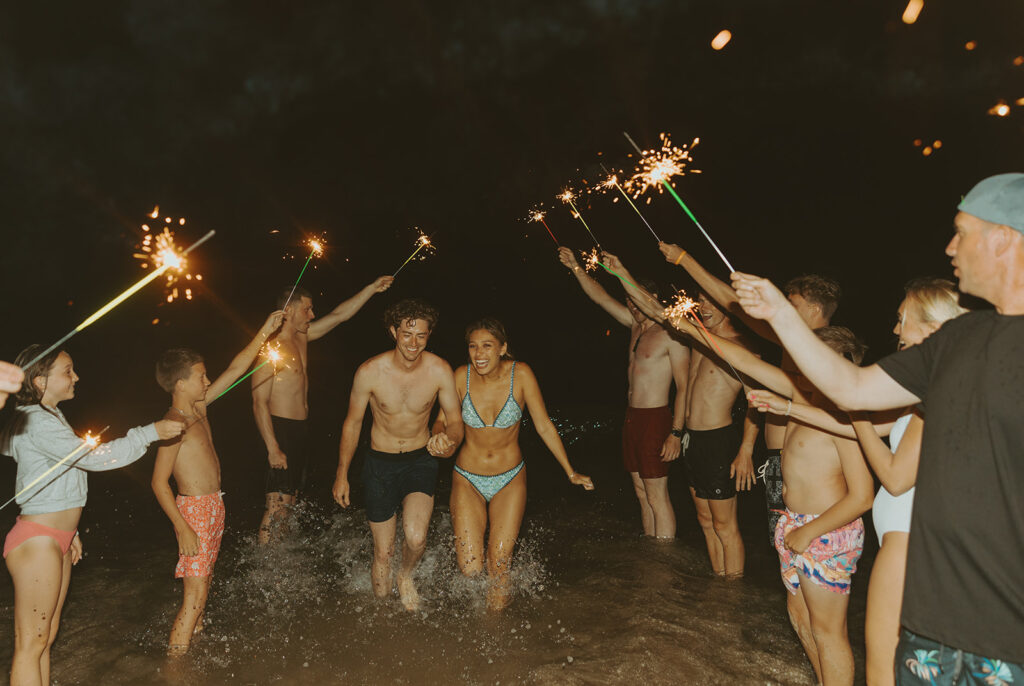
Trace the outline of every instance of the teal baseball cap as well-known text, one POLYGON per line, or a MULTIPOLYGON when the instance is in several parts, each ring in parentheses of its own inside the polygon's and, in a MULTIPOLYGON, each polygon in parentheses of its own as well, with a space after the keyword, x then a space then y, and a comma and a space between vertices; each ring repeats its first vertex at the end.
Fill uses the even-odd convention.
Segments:
POLYGON ((1006 173, 989 177, 976 184, 963 199, 958 206, 959 210, 988 222, 1008 226, 1024 234, 1024 173, 1006 173))

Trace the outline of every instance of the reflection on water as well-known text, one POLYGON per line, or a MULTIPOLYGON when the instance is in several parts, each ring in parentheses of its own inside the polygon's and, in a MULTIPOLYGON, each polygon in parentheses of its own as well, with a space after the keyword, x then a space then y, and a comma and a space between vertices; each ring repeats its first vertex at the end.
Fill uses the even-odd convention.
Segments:
MULTIPOLYGON (((163 655, 171 622, 181 600, 181 583, 172 579, 175 555, 167 524, 142 488, 117 487, 109 494, 94 487, 85 560, 76 570, 53 658, 54 684, 394 684, 811 684, 814 678, 785 616, 785 598, 774 552, 768 547, 760 492, 744 496, 739 509, 749 557, 747 578, 728 582, 712 577, 701 535, 683 488, 673 488, 681 539, 668 544, 639 538, 634 496, 606 435, 599 446, 582 441, 573 454, 594 477, 599 489, 588 495, 568 488, 550 456, 528 451, 530 502, 513 569, 514 599, 500 616, 485 611, 486 578, 464 579, 456 566, 444 478, 438 495, 426 553, 416 575, 423 609, 410 615, 394 597, 377 602, 370 585, 371 538, 361 509, 340 510, 323 499, 299 506, 289 533, 279 545, 263 549, 255 545, 256 503, 236 503, 228 491, 229 527, 207 609, 207 625, 186 658, 170 661, 163 655)), ((858 677, 862 679, 863 597, 869 564, 856 576, 850 629, 858 659, 858 677)), ((13 612, 9 599, 0 613, 0 661, 10 664, 13 612)), ((4 573, 1 591, 12 599, 9 577, 4 573)))

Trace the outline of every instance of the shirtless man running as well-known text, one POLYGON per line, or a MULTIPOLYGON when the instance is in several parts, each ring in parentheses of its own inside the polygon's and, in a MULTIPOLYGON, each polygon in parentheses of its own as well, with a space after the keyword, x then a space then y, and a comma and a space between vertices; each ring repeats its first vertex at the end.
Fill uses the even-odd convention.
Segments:
POLYGON ((355 375, 339 448, 339 464, 333 490, 334 499, 343 507, 350 506, 349 470, 356 450, 367 405, 374 417, 363 469, 367 515, 374 543, 372 582, 375 595, 384 599, 392 590, 392 568, 398 508, 402 508, 404 540, 402 563, 396 579, 402 604, 411 612, 419 608, 419 598, 412 575, 425 549, 428 526, 432 512, 438 467, 435 457, 451 457, 462 440, 464 431, 453 373, 447 361, 424 350, 437 319, 437 311, 420 300, 403 300, 387 308, 384 320, 396 344, 394 349, 371 358, 360 366, 355 375), (436 400, 447 418, 444 431, 431 436, 428 423, 436 400))
POLYGON ((284 290, 278 297, 277 308, 286 306, 284 322, 273 343, 281 357, 282 363, 263 366, 252 375, 252 389, 254 418, 267 449, 266 508, 258 532, 259 544, 268 544, 273 530, 284 522, 304 485, 308 445, 308 404, 307 343, 325 335, 337 326, 355 315, 373 295, 387 290, 393 281, 392 276, 381 276, 323 317, 314 321, 312 294, 301 288, 284 290))
POLYGON ((559 259, 573 273, 585 294, 621 324, 631 328, 628 379, 627 410, 623 432, 623 459, 626 470, 630 473, 639 502, 644 535, 668 539, 676 537, 676 521, 668 491, 668 464, 679 457, 684 418, 687 405, 687 374, 690 367, 690 352, 663 328, 647 317, 628 299, 625 305, 612 297, 580 267, 571 249, 559 248, 559 259), (673 380, 677 386, 673 412, 668 409, 669 391, 673 380))

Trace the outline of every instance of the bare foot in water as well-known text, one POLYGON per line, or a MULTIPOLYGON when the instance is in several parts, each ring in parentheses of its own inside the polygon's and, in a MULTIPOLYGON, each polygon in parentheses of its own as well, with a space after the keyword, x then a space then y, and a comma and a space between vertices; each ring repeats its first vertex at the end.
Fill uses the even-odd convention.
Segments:
POLYGON ((420 600, 418 592, 413 582, 412 576, 399 573, 397 577, 397 585, 401 601, 407 611, 418 611, 420 600))

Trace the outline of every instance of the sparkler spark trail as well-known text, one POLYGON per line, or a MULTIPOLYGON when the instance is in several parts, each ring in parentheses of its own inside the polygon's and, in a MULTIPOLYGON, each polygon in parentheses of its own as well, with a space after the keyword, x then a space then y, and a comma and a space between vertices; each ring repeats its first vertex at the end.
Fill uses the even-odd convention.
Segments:
POLYGON ((268 346, 266 348, 266 355, 267 359, 255 367, 218 395, 206 405, 207 406, 215 401, 240 384, 251 376, 257 371, 269 363, 273 364, 275 371, 275 376, 278 370, 277 364, 282 358, 279 346, 268 346))
POLYGON ((615 187, 634 210, 644 223, 658 242, 660 243, 661 240, 649 223, 636 206, 632 200, 619 183, 616 174, 608 172, 604 165, 601 165, 603 170, 609 175, 599 186, 605 189, 615 187))
MULTIPOLYGON (((710 236, 676 192, 668 180, 673 174, 665 176, 674 169, 670 162, 665 162, 660 165, 655 163, 647 173, 637 173, 644 178, 642 189, 646 189, 649 186, 653 187, 656 183, 660 183, 673 197, 695 224, 725 264, 731 273, 736 271, 710 236)), ((668 142, 668 137, 662 134, 663 146, 661 151, 642 151, 627 132, 622 133, 642 158, 649 158, 653 161, 662 154, 668 142)), ((641 163, 638 169, 642 169, 645 161, 641 158, 641 163)), ((694 145, 700 140, 695 138, 694 145)))
POLYGON ((547 230, 552 239, 556 244, 556 246, 560 245, 557 239, 546 222, 544 218, 546 214, 545 212, 538 209, 533 209, 528 216, 528 220, 532 222, 541 222, 547 230))
POLYGON ((143 287, 177 264, 193 250, 215 235, 216 231, 212 230, 179 254, 175 253, 165 256, 163 263, 152 272, 121 293, 48 348, 24 365, 23 369, 26 369, 112 310, 143 287))
POLYGON ((307 243, 310 248, 310 252, 301 270, 299 275, 290 292, 286 300, 284 306, 280 309, 286 310, 298 284, 305 272, 312 258, 322 256, 324 249, 324 238, 320 239, 309 239, 307 243))
POLYGON ((699 325, 699 333, 702 329, 701 337, 712 347, 716 350, 721 360, 726 363, 734 376, 740 383, 745 393, 749 393, 749 389, 734 367, 729 363, 721 349, 714 341, 711 334, 704 325, 699 315, 700 306, 698 302, 686 296, 685 291, 678 291, 673 304, 665 309, 663 314, 674 327, 677 320, 682 319, 691 319, 699 325))
POLYGON ((560 194, 556 197, 564 203, 568 204, 572 209, 575 218, 579 219, 587 231, 591 236, 599 251, 602 247, 596 237, 590 229, 582 215, 573 202, 576 196, 572 190, 567 188, 560 194))
POLYGON ((15 501, 19 497, 30 490, 37 484, 57 469, 74 457, 79 459, 91 452, 99 445, 99 437, 109 429, 109 425, 94 435, 87 433, 81 444, 71 452, 35 479, 2 505, 0 505, 0 510, 2 510, 15 501))
MULTIPOLYGON (((168 263, 170 268, 166 272, 165 290, 167 303, 171 303, 179 297, 179 283, 183 276, 186 281, 193 281, 193 275, 186 270, 187 262, 179 252, 174 240, 174 233, 166 226, 159 232, 152 232, 149 226, 145 223, 140 226, 144 234, 141 244, 134 256, 141 261, 142 268, 159 268, 168 263)), ((180 290, 188 301, 192 299, 192 288, 187 286, 180 290)), ((159 213, 159 205, 148 216, 154 219, 159 213)), ((185 219, 179 217, 178 226, 185 225, 185 219)), ((194 278, 197 282, 202 280, 202 274, 196 274, 194 278)), ((165 217, 165 224, 171 224, 171 217, 165 217)))
POLYGON ((395 277, 423 248, 434 249, 434 247, 430 240, 431 238, 421 232, 416 243, 417 246, 413 253, 401 265, 391 277, 395 277))

